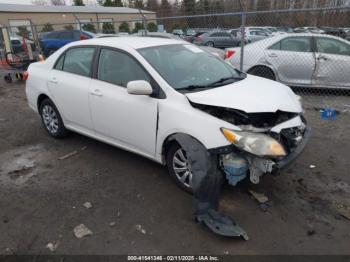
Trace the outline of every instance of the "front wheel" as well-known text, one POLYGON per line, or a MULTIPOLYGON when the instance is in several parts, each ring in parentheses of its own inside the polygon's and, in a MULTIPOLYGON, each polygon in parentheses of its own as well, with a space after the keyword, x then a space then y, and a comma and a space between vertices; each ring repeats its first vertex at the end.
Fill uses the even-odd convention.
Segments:
POLYGON ((166 155, 166 161, 168 169, 170 175, 174 180, 177 185, 183 190, 189 193, 193 194, 192 186, 192 182, 193 176, 189 162, 186 153, 179 144, 175 143, 170 146, 170 147, 166 155))
POLYGON ((44 99, 40 105, 40 113, 43 125, 44 125, 45 129, 49 134, 51 136, 55 138, 60 138, 64 137, 68 134, 68 130, 65 127, 61 117, 56 107, 53 102, 49 99, 44 99))

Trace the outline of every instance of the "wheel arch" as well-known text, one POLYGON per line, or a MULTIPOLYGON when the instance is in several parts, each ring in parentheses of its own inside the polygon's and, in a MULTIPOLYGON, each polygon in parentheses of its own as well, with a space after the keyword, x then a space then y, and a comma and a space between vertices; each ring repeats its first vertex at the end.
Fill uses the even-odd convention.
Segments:
POLYGON ((257 68, 267 68, 272 72, 274 76, 276 81, 280 80, 279 79, 277 72, 271 65, 265 64, 259 64, 255 65, 251 67, 247 70, 247 73, 250 74, 252 70, 256 69, 257 68))
POLYGON ((51 100, 50 97, 43 93, 42 93, 38 96, 37 101, 37 108, 39 113, 40 111, 40 106, 42 102, 46 99, 50 99, 52 102, 52 98, 51 100))
POLYGON ((173 133, 167 136, 164 140, 162 144, 161 151, 161 156, 162 162, 165 166, 166 164, 166 157, 167 151, 174 143, 180 145, 180 142, 177 141, 177 135, 185 135, 197 141, 202 145, 205 147, 204 143, 203 143, 198 139, 191 135, 187 133, 177 132, 178 133, 173 133))

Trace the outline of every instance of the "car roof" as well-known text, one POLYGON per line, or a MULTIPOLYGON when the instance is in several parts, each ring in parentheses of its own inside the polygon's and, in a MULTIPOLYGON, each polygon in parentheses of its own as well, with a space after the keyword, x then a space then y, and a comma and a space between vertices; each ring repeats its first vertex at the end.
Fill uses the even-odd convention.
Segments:
POLYGON ((258 47, 265 48, 271 44, 276 43, 276 42, 286 38, 289 37, 320 37, 331 38, 346 41, 339 37, 334 36, 330 35, 314 33, 289 33, 285 34, 280 34, 275 36, 269 37, 259 41, 254 42, 246 46, 260 48, 258 47))
POLYGON ((184 44, 184 41, 180 40, 171 39, 163 38, 148 37, 128 36, 122 37, 115 37, 99 38, 95 38, 81 41, 73 42, 72 46, 79 45, 98 45, 114 47, 118 48, 123 47, 128 47, 134 49, 138 49, 156 46, 160 46, 176 44, 184 44))

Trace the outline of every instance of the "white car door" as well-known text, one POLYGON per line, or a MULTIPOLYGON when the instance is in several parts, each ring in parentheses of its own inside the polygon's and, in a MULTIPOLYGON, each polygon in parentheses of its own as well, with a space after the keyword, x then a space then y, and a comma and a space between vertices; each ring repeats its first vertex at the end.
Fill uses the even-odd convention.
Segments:
POLYGON ((150 96, 129 94, 126 88, 127 82, 135 80, 145 80, 151 83, 151 78, 139 63, 130 55, 124 52, 113 49, 106 48, 102 48, 100 52, 96 75, 92 82, 90 90, 90 105, 93 123, 96 134, 104 139, 109 141, 114 144, 133 150, 145 155, 151 156, 155 156, 158 99, 150 96))
POLYGON ((89 107, 89 90, 91 82, 91 68, 95 50, 95 47, 78 47, 74 48, 70 48, 59 58, 54 67, 50 72, 48 78, 48 87, 54 101, 65 121, 65 124, 84 132, 89 132, 93 131, 93 127, 89 107))
POLYGON ((316 71, 315 76, 313 82, 314 85, 319 86, 346 87, 350 87, 350 45, 344 41, 332 38, 322 37, 315 37, 317 51, 316 56, 316 71))
POLYGON ((277 73, 279 80, 286 84, 295 85, 311 85, 313 76, 315 71, 315 55, 312 49, 312 37, 301 36, 299 37, 289 37, 285 38, 271 46, 265 50, 265 57, 268 63, 272 65, 277 73))

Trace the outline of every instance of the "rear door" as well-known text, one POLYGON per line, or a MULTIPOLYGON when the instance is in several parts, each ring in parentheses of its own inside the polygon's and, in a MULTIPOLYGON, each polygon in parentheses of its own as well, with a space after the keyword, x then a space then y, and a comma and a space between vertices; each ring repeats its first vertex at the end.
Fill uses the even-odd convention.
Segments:
POLYGON ((315 37, 316 47, 316 72, 313 80, 313 84, 319 86, 346 87, 350 87, 350 44, 344 41, 332 38, 324 37, 315 37))
POLYGON ((312 38, 307 36, 287 37, 274 44, 265 50, 265 57, 268 63, 271 64, 277 73, 279 80, 287 84, 294 85, 311 85, 313 76, 315 71, 315 55, 313 51, 312 44, 312 38))
POLYGON ((91 83, 92 63, 94 55, 95 49, 94 47, 75 47, 67 50, 58 60, 48 76, 48 87, 55 104, 58 108, 64 119, 66 124, 83 132, 91 132, 93 129, 90 113, 89 104, 89 90, 91 83))

